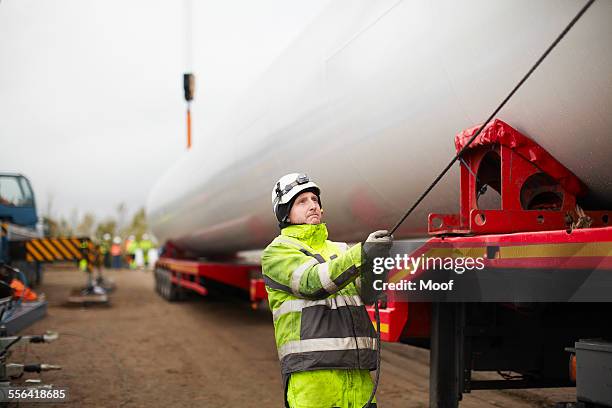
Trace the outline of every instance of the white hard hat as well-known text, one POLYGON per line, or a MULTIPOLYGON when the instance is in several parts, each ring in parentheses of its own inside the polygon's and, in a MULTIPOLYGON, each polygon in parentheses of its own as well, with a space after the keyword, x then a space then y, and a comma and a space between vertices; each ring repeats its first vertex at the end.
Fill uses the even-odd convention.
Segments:
POLYGON ((271 197, 272 201, 273 211, 279 222, 283 222, 286 214, 281 216, 278 210, 280 205, 288 204, 292 199, 302 192, 308 189, 314 189, 318 197, 320 194, 320 187, 315 183, 304 173, 291 173, 281 177, 274 186, 271 197))
POLYGON ((113 243, 118 244, 122 243, 121 242, 121 238, 119 236, 115 236, 113 240, 113 243))

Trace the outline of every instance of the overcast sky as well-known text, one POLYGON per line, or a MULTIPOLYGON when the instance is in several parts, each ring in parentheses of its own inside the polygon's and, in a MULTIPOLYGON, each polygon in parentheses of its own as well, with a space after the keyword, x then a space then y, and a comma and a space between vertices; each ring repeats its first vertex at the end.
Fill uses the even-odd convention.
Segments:
MULTIPOLYGON (((95 213, 98 218, 115 215, 116 206, 124 201, 130 213, 142 206, 157 178, 185 152, 185 105, 182 92, 182 73, 191 68, 197 76, 197 86, 193 120, 213 124, 224 117, 232 104, 266 69, 274 59, 324 8, 329 0, 224 0, 140 1, 97 0, 0 0, 0 172, 17 172, 26 175, 33 184, 40 214, 46 214, 51 203, 52 216, 69 218, 73 211, 95 213)), ((199 143, 196 131, 193 143, 199 143)))

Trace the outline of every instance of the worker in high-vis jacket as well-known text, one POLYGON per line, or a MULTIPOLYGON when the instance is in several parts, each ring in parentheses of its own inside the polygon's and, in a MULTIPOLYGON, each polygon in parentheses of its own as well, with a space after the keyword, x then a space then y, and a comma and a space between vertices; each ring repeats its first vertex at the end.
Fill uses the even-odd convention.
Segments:
MULTIPOLYGON (((360 296, 360 270, 365 258, 370 256, 360 243, 349 248, 346 243, 329 241, 326 225, 321 222, 322 212, 319 187, 306 174, 293 173, 283 176, 275 185, 272 192, 273 209, 279 223, 280 233, 267 247, 262 254, 262 268, 274 324, 276 341, 285 391, 285 407, 297 408, 365 407, 373 387, 370 371, 376 369, 376 333, 360 296)), ((369 245, 365 248, 391 247, 392 239, 385 230, 371 233, 366 242, 381 245, 369 245)))

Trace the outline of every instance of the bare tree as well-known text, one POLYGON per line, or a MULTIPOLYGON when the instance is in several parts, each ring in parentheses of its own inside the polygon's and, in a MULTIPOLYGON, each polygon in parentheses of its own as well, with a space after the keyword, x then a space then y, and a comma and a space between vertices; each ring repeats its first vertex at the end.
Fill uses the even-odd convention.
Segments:
POLYGON ((82 218, 76 229, 76 234, 81 237, 90 237, 93 235, 94 227, 96 222, 95 217, 92 213, 85 213, 82 218))
POLYGON ((116 221, 116 225, 119 230, 121 230, 125 227, 126 221, 127 205, 123 202, 122 202, 117 205, 116 209, 117 215, 116 221))
POLYGON ((59 222, 58 229, 58 236, 68 237, 73 235, 73 231, 74 231, 69 222, 63 217, 62 217, 59 222))
POLYGON ((107 218, 98 224, 95 231, 95 237, 98 241, 102 241, 104 239, 104 235, 108 233, 113 238, 117 233, 117 223, 115 219, 111 218, 107 218))
POLYGON ((70 219, 69 217, 70 225, 72 230, 76 230, 78 226, 79 222, 79 213, 77 209, 73 207, 70 213, 70 219))
POLYGON ((43 216, 49 219, 53 219, 53 208, 54 194, 51 192, 47 192, 46 212, 43 216))

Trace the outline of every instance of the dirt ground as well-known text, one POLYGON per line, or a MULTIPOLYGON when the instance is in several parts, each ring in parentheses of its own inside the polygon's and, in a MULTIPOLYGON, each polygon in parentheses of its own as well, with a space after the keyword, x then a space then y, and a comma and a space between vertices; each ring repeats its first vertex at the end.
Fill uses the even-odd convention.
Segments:
MULTIPOLYGON (((197 297, 178 303, 168 303, 154 292, 152 272, 122 270, 106 272, 106 276, 116 281, 117 289, 111 296, 111 305, 107 307, 68 307, 65 303, 71 289, 84 284, 85 276, 74 268, 46 270, 43 286, 37 289, 45 293, 49 302, 48 316, 23 332, 32 333, 54 330, 60 333, 60 339, 51 344, 31 345, 14 353, 12 361, 43 362, 62 365, 62 370, 42 374, 43 382, 70 388, 70 402, 54 405, 64 407, 282 407, 283 402, 280 376, 269 310, 253 311, 247 301, 236 296, 228 297, 217 296, 197 297)), ((378 396, 380 406, 384 408, 428 407, 428 351, 400 344, 386 344, 384 348, 380 390, 378 396)), ((552 401, 575 399, 572 389, 540 391, 476 391, 465 396, 460 407, 543 407, 552 405, 552 401)))

